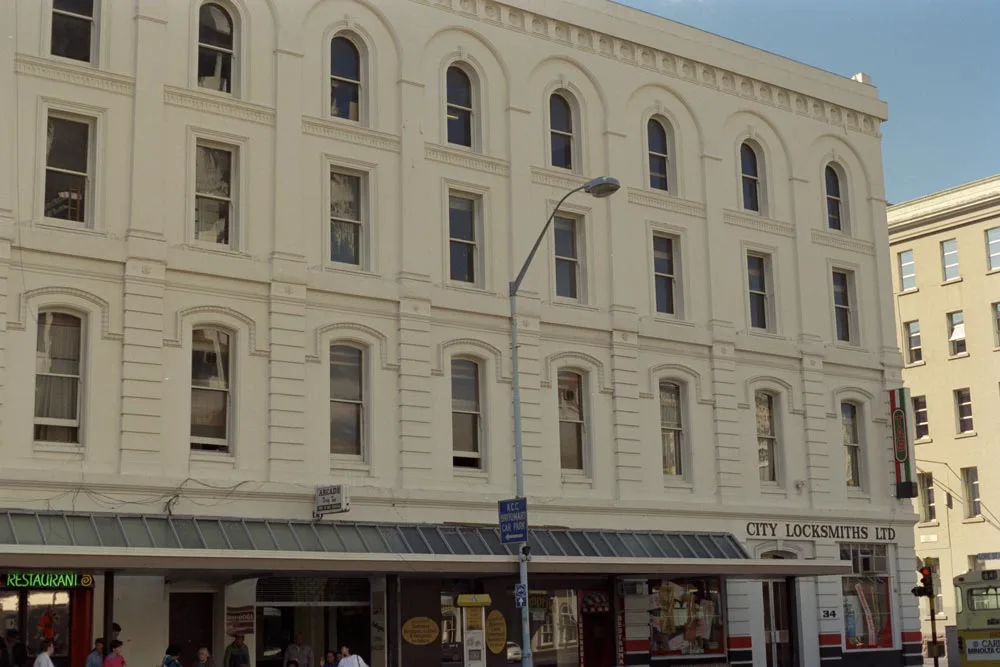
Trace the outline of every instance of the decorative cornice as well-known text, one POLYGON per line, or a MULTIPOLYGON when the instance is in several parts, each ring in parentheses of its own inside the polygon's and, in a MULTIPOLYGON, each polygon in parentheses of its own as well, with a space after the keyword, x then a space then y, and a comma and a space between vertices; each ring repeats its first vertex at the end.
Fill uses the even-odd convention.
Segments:
POLYGON ((164 86, 164 103, 171 105, 252 122, 272 127, 275 123, 275 112, 272 108, 233 99, 222 98, 211 94, 170 86, 164 86))
POLYGON ((630 187, 628 191, 628 202, 634 204, 702 218, 706 216, 705 206, 699 202, 684 199, 668 195, 630 187))
POLYGON ((674 54, 619 38, 609 34, 570 24, 491 0, 410 0, 420 4, 455 13, 582 51, 602 56, 629 65, 695 84, 852 131, 880 138, 879 119, 835 104, 674 54))
MULTIPOLYGON (((248 338, 248 349, 250 356, 269 357, 271 352, 266 348, 258 348, 257 326, 254 320, 240 312, 228 307, 212 305, 204 305, 186 308, 175 312, 175 320, 174 337, 170 338, 164 336, 163 345, 170 347, 182 347, 184 324, 185 319, 194 318, 211 322, 211 318, 196 318, 203 314, 220 315, 227 319, 239 321, 245 326, 248 338)), ((223 321, 215 320, 220 324, 232 325, 223 321)))
POLYGON ((89 67, 55 61, 22 54, 17 54, 15 60, 15 67, 17 73, 106 91, 129 96, 134 95, 134 80, 130 77, 106 72, 89 67))
POLYGON ((52 297, 44 299, 46 306, 57 307, 62 305, 72 308, 78 308, 74 304, 65 302, 60 303, 58 296, 67 296, 74 300, 84 301, 92 305, 100 314, 100 325, 101 337, 106 340, 123 341, 123 333, 110 331, 110 305, 107 300, 86 291, 70 287, 50 286, 28 290, 20 294, 18 313, 19 320, 10 320, 7 324, 8 329, 23 330, 27 319, 29 302, 44 297, 52 297))
POLYGON ((509 166, 508 161, 484 155, 428 143, 425 147, 425 158, 428 160, 448 164, 496 175, 505 176, 509 175, 509 166))
POLYGON ((454 347, 477 350, 480 356, 488 356, 493 362, 496 380, 499 383, 511 383, 511 378, 507 365, 504 361, 504 354, 500 349, 482 340, 471 338, 461 338, 447 341, 438 345, 431 373, 436 376, 443 376, 447 349, 454 347))
POLYGON ((387 151, 400 152, 401 144, 399 136, 353 125, 350 126, 341 121, 314 117, 302 116, 302 132, 306 134, 343 141, 387 151))
POLYGON ((813 242, 817 244, 858 253, 874 256, 875 252, 874 244, 870 242, 839 234, 813 229, 811 234, 813 242))
POLYGON ((310 363, 318 363, 322 362, 321 350, 323 338, 330 332, 336 332, 331 335, 331 341, 353 341, 369 347, 376 347, 382 370, 399 371, 400 365, 396 359, 391 359, 389 355, 389 343, 385 334, 371 327, 357 323, 340 321, 315 328, 313 335, 313 348, 310 354, 306 354, 306 361, 310 363))
POLYGON ((542 375, 540 383, 542 388, 550 388, 552 385, 553 365, 566 359, 566 363, 559 364, 560 367, 574 368, 580 368, 585 371, 596 370, 597 384, 596 388, 600 393, 609 395, 613 394, 613 389, 606 381, 606 376, 604 364, 594 356, 585 353, 570 350, 554 353, 542 361, 542 375), (572 363, 579 362, 579 364, 572 363))
POLYGON ((727 224, 738 226, 767 233, 780 235, 794 238, 796 234, 794 225, 761 216, 757 216, 729 210, 723 211, 723 221, 727 224))
POLYGON ((532 182, 536 184, 551 186, 565 190, 569 190, 577 188, 585 184, 588 179, 571 172, 553 170, 536 167, 531 167, 532 182))

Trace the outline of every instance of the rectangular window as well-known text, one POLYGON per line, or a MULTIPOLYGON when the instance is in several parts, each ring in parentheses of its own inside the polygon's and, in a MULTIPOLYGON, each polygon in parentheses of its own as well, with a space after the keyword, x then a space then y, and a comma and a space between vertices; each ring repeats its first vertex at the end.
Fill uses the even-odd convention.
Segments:
POLYGON ((955 398, 956 410, 958 418, 958 433, 969 433, 974 431, 972 408, 971 392, 968 387, 963 389, 955 390, 954 394, 955 398))
POLYGON ((994 227, 986 231, 988 263, 989 270, 1000 270, 1000 227, 994 227))
POLYGON ((963 311, 957 311, 947 314, 948 325, 950 355, 955 356, 967 352, 965 328, 963 311))
POLYGON ((759 476, 761 482, 777 482, 778 477, 776 468, 777 440, 774 407, 775 401, 772 395, 758 390, 755 394, 755 407, 759 476))
MULTIPOLYGON (((705 577, 675 578, 649 581, 650 592, 649 601, 650 652, 654 659, 654 664, 670 664, 669 658, 684 656, 702 657, 706 655, 716 655, 716 660, 709 663, 725 662, 726 636, 724 625, 725 613, 722 594, 723 586, 721 577, 705 577), (662 662, 658 658, 668 658, 662 662)), ((558 665, 577 665, 577 660, 575 655, 572 660, 560 661, 558 665)))
POLYGON ((944 281, 948 281, 960 278, 958 248, 956 239, 949 239, 941 243, 942 268, 944 281))
POLYGON ((898 253, 898 258, 900 282, 900 291, 906 291, 911 290, 916 288, 916 277, 915 264, 912 249, 898 253))
POLYGON ((1000 302, 996 302, 991 305, 991 311, 995 340, 995 346, 1000 348, 1000 302))
POLYGON ((576 218, 556 216, 554 221, 556 286, 556 294, 560 297, 572 299, 579 299, 581 290, 581 268, 579 234, 580 221, 576 218))
POLYGON ((230 451, 229 434, 229 421, 231 409, 230 381, 231 375, 230 358, 231 336, 225 332, 213 329, 196 329, 192 331, 191 394, 191 450, 225 453, 230 451))
POLYGON ((666 314, 677 315, 677 264, 675 256, 675 249, 676 239, 659 235, 653 237, 653 252, 656 312, 666 314))
POLYGON ((453 459, 453 466, 457 468, 472 468, 477 469, 482 467, 482 459, 480 443, 481 437, 481 421, 479 365, 473 361, 465 359, 454 359, 451 363, 453 459))
POLYGON ((965 514, 966 518, 971 518, 981 516, 980 492, 977 467, 967 467, 961 469, 961 474, 963 485, 963 490, 965 497, 965 514))
POLYGON ((53 55, 88 63, 94 63, 96 41, 94 37, 95 27, 95 0, 53 0, 51 32, 51 51, 53 55))
POLYGON ((479 278, 478 226, 477 222, 479 207, 477 200, 470 197, 458 195, 449 195, 449 238, 450 280, 472 284, 476 284, 479 278))
POLYGON ((845 476, 847 487, 861 487, 861 447, 858 408, 854 403, 842 402, 841 407, 843 442, 845 449, 845 476))
POLYGON ((915 421, 915 439, 925 438, 929 436, 929 427, 927 401, 925 396, 917 396, 912 398, 912 403, 915 421))
POLYGON ((585 418, 583 392, 583 379, 580 374, 569 371, 558 371, 558 398, 561 469, 572 471, 584 471, 584 440, 585 418))
POLYGON ((34 441, 76 444, 80 443, 80 409, 82 337, 82 322, 79 317, 57 312, 40 312, 37 319, 34 426, 34 441))
POLYGON ((860 650, 884 648, 892 648, 894 633, 892 625, 892 606, 889 563, 886 544, 840 543, 840 560, 851 560, 853 573, 842 578, 842 591, 844 607, 845 644, 846 650, 860 650))
POLYGON ((663 453, 663 470, 665 475, 678 476, 683 474, 682 462, 683 432, 682 403, 682 393, 680 385, 670 382, 660 382, 659 387, 660 399, 661 437, 663 453))
POLYGON ((234 177, 236 148, 204 144, 200 141, 197 146, 195 196, 195 240, 202 242, 230 246, 233 239, 232 234, 235 214, 234 199, 234 177))
POLYGON ((363 223, 364 215, 362 194, 363 180, 360 175, 344 173, 331 170, 330 179, 330 257, 332 262, 362 266, 364 235, 363 223))
POLYGON ((338 455, 361 456, 363 452, 364 422, 364 352, 357 347, 346 345, 331 345, 330 353, 330 453, 338 455))
POLYGON ((92 157, 94 126, 93 119, 50 113, 47 120, 45 186, 43 208, 45 217, 88 224, 92 213, 89 209, 91 202, 93 161, 92 157))
POLYGON ((772 282, 770 275, 770 257, 765 255, 747 254, 748 287, 750 316, 750 324, 751 328, 763 330, 770 330, 771 324, 771 305, 769 299, 769 289, 772 282))
POLYGON ((850 343, 856 342, 855 323, 855 318, 852 305, 854 288, 853 281, 853 273, 844 271, 833 270, 832 275, 834 298, 834 310, 837 340, 850 343))
POLYGON ((919 321, 904 322, 904 328, 906 333, 907 341, 908 363, 912 364, 922 360, 922 351, 920 329, 919 321))
POLYGON ((936 510, 934 492, 934 483, 932 473, 918 473, 918 486, 920 505, 920 520, 924 522, 936 521, 936 510))

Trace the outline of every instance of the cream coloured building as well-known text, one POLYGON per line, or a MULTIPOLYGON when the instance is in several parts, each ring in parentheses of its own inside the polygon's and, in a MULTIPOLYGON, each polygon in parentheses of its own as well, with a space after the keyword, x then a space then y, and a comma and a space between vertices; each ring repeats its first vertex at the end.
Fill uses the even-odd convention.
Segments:
MULTIPOLYGON (((917 504, 920 520, 916 527, 917 556, 937 559, 939 626, 955 624, 953 577, 973 569, 996 568, 1000 547, 994 527, 998 477, 991 472, 990 456, 1000 437, 1000 428, 995 417, 1000 403, 1000 177, 994 176, 893 206, 888 213, 899 342, 905 356, 904 381, 913 396, 916 421, 915 446, 920 492, 917 504)), ((923 607, 925 633, 929 631, 929 608, 923 607)))
POLYGON ((652 664, 855 665, 917 664, 919 618, 909 590, 914 559, 911 503, 896 499, 885 390, 899 386, 901 363, 893 323, 879 129, 888 112, 865 74, 848 79, 602 0, 218 0, 14 0, 0 12, 0 343, 3 353, 0 567, 74 570, 70 578, 14 577, 0 601, 6 624, 34 637, 57 617, 57 665, 81 659, 91 639, 119 621, 129 663, 158 662, 168 641, 221 651, 249 613, 250 664, 281 664, 281 651, 300 631, 315 651, 348 642, 373 665, 449 665, 470 648, 461 593, 492 592, 486 660, 493 667, 524 651, 511 592, 516 560, 496 538, 497 500, 513 496, 508 285, 557 200, 595 175, 616 176, 623 188, 607 200, 576 194, 561 208, 520 293, 520 373, 532 546, 530 617, 535 664, 652 664), (350 513, 313 522, 313 491, 321 484, 347 485, 350 513))

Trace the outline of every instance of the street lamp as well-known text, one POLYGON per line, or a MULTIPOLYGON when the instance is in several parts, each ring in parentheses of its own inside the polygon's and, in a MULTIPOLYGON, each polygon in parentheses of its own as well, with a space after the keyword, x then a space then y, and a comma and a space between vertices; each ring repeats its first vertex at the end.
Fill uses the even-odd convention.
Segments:
MULTIPOLYGON (((519 379, 517 301, 517 293, 534 258, 554 218, 564 201, 576 192, 583 191, 597 198, 609 197, 620 189, 620 182, 612 177, 604 176, 593 179, 568 192, 560 199, 545 223, 515 279, 509 283, 509 293, 512 355, 512 399, 513 407, 516 498, 524 498, 523 449, 519 379)), ((521 611, 522 647, 522 667, 533 667, 533 659, 530 643, 530 603, 526 599, 521 611)), ((527 566, 528 558, 526 529, 525 540, 519 547, 519 582, 527 595, 528 589, 527 566)))

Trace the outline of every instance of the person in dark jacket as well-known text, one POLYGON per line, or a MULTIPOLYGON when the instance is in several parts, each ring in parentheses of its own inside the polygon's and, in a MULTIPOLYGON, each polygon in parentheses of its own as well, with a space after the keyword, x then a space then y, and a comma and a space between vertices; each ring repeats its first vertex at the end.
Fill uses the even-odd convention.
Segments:
POLYGON ((28 659, 26 646, 21 640, 19 632, 16 628, 8 629, 6 634, 10 657, 10 664, 14 667, 27 667, 28 659))

